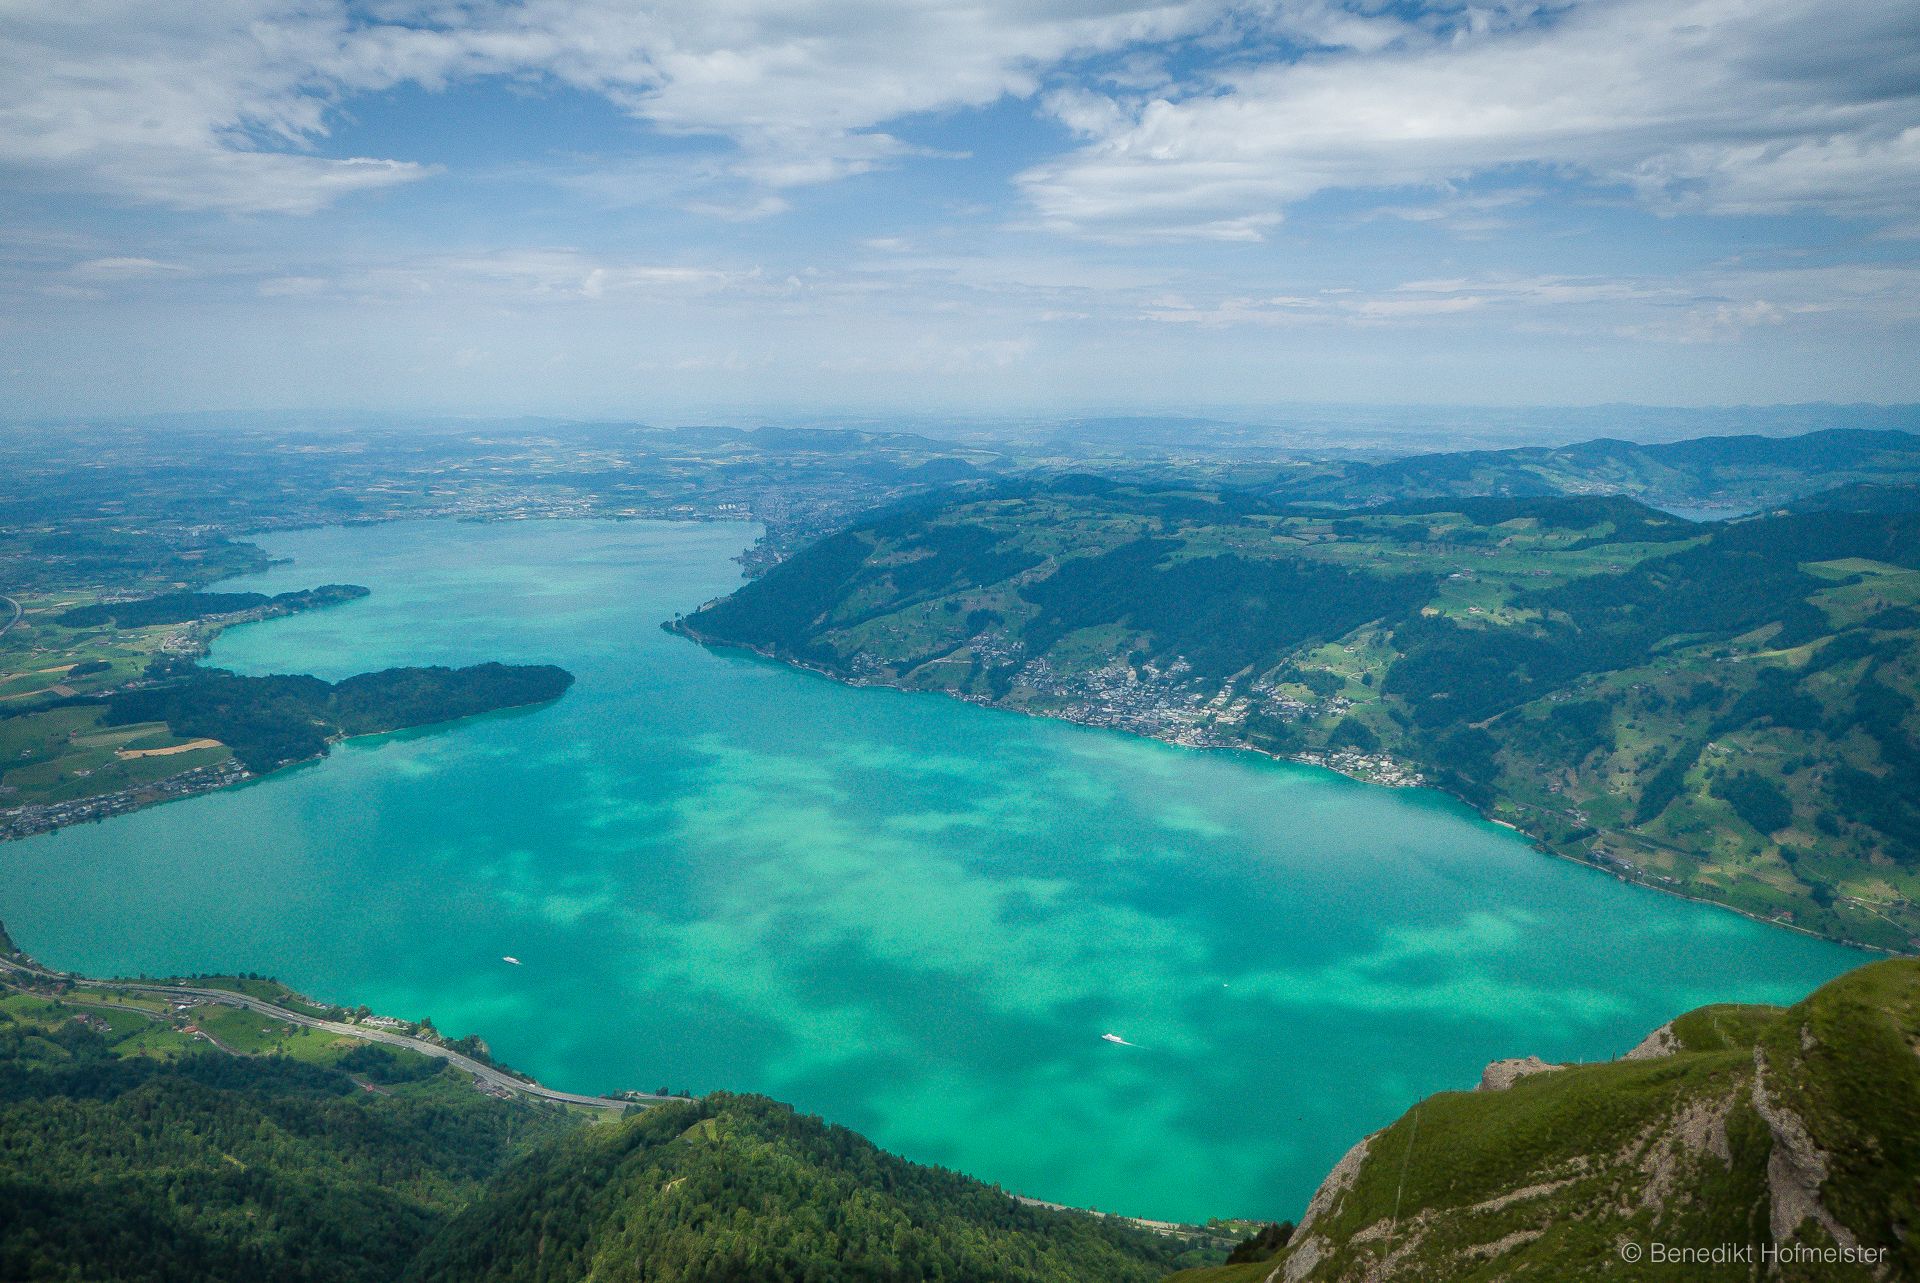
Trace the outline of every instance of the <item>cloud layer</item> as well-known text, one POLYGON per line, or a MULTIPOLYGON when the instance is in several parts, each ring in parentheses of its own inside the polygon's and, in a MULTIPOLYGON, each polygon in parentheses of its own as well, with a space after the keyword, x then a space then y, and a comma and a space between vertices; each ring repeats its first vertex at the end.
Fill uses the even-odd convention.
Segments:
POLYGON ((1911 210, 1920 192, 1920 8, 1897 0, 1828 5, 1801 0, 1590 0, 1522 25, 1403 36, 1382 50, 1346 49, 1222 70, 1183 93, 1136 99, 1075 93, 1057 98, 1054 109, 1084 140, 1079 151, 1028 171, 1021 181, 1045 223, 1066 230, 1124 236, 1254 237, 1281 218, 1288 206, 1331 189, 1438 185, 1527 165, 1571 172, 1663 206, 1729 213, 1774 213, 1810 207, 1843 214, 1892 215, 1911 210))
MULTIPOLYGON (((304 213, 349 193, 417 180, 429 170, 404 158, 324 156, 331 110, 365 92, 501 78, 596 93, 665 134, 713 135, 732 141, 731 172, 764 188, 794 187, 867 171, 913 150, 888 128, 927 114, 1033 98, 1082 140, 1070 154, 1030 169, 1020 182, 1044 226, 1099 235, 1257 238, 1298 201, 1330 189, 1430 186, 1524 165, 1574 173, 1669 206, 1757 214, 1806 207, 1874 216, 1912 209, 1920 177, 1920 9, 1902 0, 1581 0, 1569 4, 1431 5, 1414 17, 1376 0, 930 0, 814 0, 535 0, 509 5, 422 0, 209 0, 189 6, 13 0, 0 13, 0 161, 72 186, 177 208, 304 213)), ((777 197, 742 209, 779 213, 777 197)))
POLYGON ((184 7, 106 0, 79 9, 63 0, 13 0, 0 15, 0 159, 84 188, 177 208, 304 213, 349 192, 418 179, 426 170, 403 160, 306 155, 327 137, 329 109, 355 95, 410 84, 433 88, 489 76, 565 87, 601 95, 665 133, 721 135, 736 144, 735 172, 763 186, 784 187, 824 181, 867 170, 910 149, 878 126, 905 117, 1034 94, 1045 70, 1066 59, 1191 33, 1218 15, 1207 0, 1060 0, 1044 5, 998 0, 918 4, 865 0, 662 0, 641 7, 615 0, 533 0, 512 6, 395 0, 359 10, 339 0, 211 0, 184 7))
POLYGON ((1920 398, 1911 355, 1920 330, 1920 7, 1907 0, 927 0, 0 0, 0 334, 0 399, 17 406, 309 404, 352 393, 381 403, 610 413, 729 403, 1176 406, 1310 399, 1693 400, 1920 398))

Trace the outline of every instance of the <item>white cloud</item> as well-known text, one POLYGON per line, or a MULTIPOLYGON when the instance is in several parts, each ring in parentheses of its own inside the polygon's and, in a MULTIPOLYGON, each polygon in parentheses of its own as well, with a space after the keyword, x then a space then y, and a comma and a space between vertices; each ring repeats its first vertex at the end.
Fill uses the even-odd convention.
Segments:
POLYGON ((353 274, 339 283, 343 291, 363 296, 473 298, 501 304, 569 300, 598 301, 626 296, 683 297, 747 290, 759 293, 779 290, 765 281, 757 269, 737 270, 640 262, 595 256, 571 248, 515 250, 485 255, 455 255, 377 266, 353 274))
POLYGON ((1180 97, 1093 102, 1084 94, 1050 100, 1061 119, 1084 135, 1080 150, 1023 174, 1022 183, 1043 221, 1056 228, 1111 238, 1215 234, 1222 225, 1256 229, 1291 204, 1328 189, 1437 185, 1517 166, 1549 167, 1632 188, 1647 201, 1666 207, 1749 214, 1812 207, 1845 214, 1897 216, 1920 198, 1920 10, 1907 0, 1589 0, 1543 22, 1458 25, 1369 52, 1364 47, 1224 71, 1180 97))
POLYGON ((1492 233, 1507 231, 1516 225, 1515 219, 1503 213, 1539 199, 1545 193, 1540 187, 1507 188, 1476 194, 1449 192, 1434 200, 1417 203, 1380 206, 1359 215, 1360 221, 1390 220, 1439 226, 1464 237, 1484 237, 1492 233))
POLYGON ((348 194, 415 181, 432 171, 406 158, 322 156, 332 111, 361 93, 499 77, 599 94, 660 131, 731 140, 722 174, 763 190, 742 198, 691 199, 701 212, 744 220, 784 210, 778 190, 865 172, 916 153, 895 134, 902 119, 1034 95, 1085 144, 1021 180, 1043 223, 1114 239, 1261 239, 1291 203, 1329 188, 1431 185, 1514 166, 1561 168, 1631 188, 1653 204, 1741 213, 1811 207, 1870 215, 1912 208, 1920 170, 1920 11, 1908 0, 1434 0, 1415 16, 1376 0, 537 0, 510 4, 471 0, 210 0, 158 5, 132 0, 6 0, 0 7, 0 165, 38 181, 183 209, 306 214, 348 194))
POLYGON ((652 262, 562 247, 383 257, 340 264, 327 274, 261 273, 245 263, 230 263, 218 272, 228 286, 238 285, 257 297, 276 299, 324 299, 387 303, 418 302, 441 308, 483 310, 499 314, 525 306, 610 303, 633 299, 644 303, 732 298, 770 299, 793 292, 791 280, 770 278, 757 267, 735 268, 652 262))
POLYGON ((340 14, 293 0, 197 0, 191 5, 152 5, 130 0, 92 0, 81 6, 58 0, 11 0, 0 13, 0 163, 65 185, 175 208, 308 213, 345 193, 408 181, 426 172, 421 166, 385 159, 327 158, 301 153, 303 145, 323 134, 327 83, 313 68, 337 42, 340 14))
POLYGON ((790 207, 790 202, 778 196, 764 195, 737 203, 693 201, 681 207, 688 212, 729 222, 751 222, 785 213, 790 207))
POLYGON ((210 0, 158 5, 130 0, 10 0, 0 12, 0 162, 75 187, 177 208, 306 213, 350 192, 408 182, 429 171, 406 160, 315 156, 333 105, 356 94, 411 83, 432 87, 489 75, 560 84, 601 95, 665 132, 725 136, 738 145, 733 172, 756 185, 785 187, 825 181, 886 164, 911 150, 878 127, 909 115, 991 103, 1005 94, 1032 95, 1046 69, 1066 58, 1164 39, 1205 26, 1223 0, 942 0, 928 3, 875 0, 798 4, 788 0, 530 0, 517 4, 387 0, 368 19, 341 0, 210 0))
POLYGON ((181 265, 143 257, 103 257, 76 263, 72 270, 76 275, 99 280, 126 280, 187 273, 189 269, 181 265))
POLYGON ((1725 341, 1738 338, 1744 331, 1759 326, 1777 326, 1786 322, 1789 313, 1778 305, 1763 299, 1757 299, 1744 303, 1720 303, 1691 306, 1675 316, 1658 318, 1650 322, 1620 326, 1618 332, 1625 337, 1692 344, 1725 341))
POLYGON ((1863 325, 1878 333, 1920 321, 1920 268, 1902 265, 1716 269, 1668 277, 1491 276, 1413 280, 1380 290, 1325 289, 1315 293, 1202 295, 1195 292, 1159 295, 1146 301, 1137 313, 1147 321, 1201 328, 1278 327, 1433 327, 1470 315, 1474 325, 1530 333, 1690 344, 1736 342, 1751 330, 1819 321, 1863 325))
POLYGON ((851 356, 837 356, 820 361, 820 370, 843 374, 891 373, 955 375, 1006 370, 1027 361, 1034 352, 1034 341, 1029 337, 962 340, 948 337, 925 336, 900 346, 867 350, 851 356))
POLYGON ((326 293, 329 288, 329 282, 323 278, 308 276, 282 276, 269 278, 260 282, 256 291, 264 298, 295 298, 316 296, 326 293))

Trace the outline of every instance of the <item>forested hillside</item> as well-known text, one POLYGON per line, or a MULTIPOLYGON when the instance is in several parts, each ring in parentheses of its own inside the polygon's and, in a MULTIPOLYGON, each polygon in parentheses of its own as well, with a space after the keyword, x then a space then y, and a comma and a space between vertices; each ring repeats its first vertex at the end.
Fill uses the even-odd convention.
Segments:
POLYGON ((1403 1283, 1535 1278, 1563 1283, 1589 1279, 1817 1280, 1839 1282, 1920 1278, 1920 1242, 1911 1234, 1920 1209, 1920 1010, 1920 964, 1900 959, 1855 970, 1791 1008, 1712 1006, 1675 1019, 1620 1062, 1557 1068, 1532 1061, 1492 1065, 1481 1090, 1429 1096, 1391 1126, 1363 1140, 1327 1178, 1286 1248, 1265 1263, 1185 1273, 1178 1283, 1350 1283, 1387 1278, 1403 1283), (1660 1251, 1746 1252, 1703 1262, 1659 1260, 1660 1251))
POLYGON ((170 1060, 145 1031, 146 1022, 22 995, 0 1000, 0 1276, 10 1280, 114 1280, 118 1283, 256 1283, 264 1279, 329 1283, 388 1283, 432 1234, 526 1147, 580 1125, 557 1108, 506 1102, 478 1094, 457 1071, 442 1070, 411 1082, 392 1056, 374 1052, 336 1067, 202 1051, 170 1060))
POLYGON ((163 722, 174 735, 216 739, 232 748, 235 758, 256 774, 327 753, 329 739, 404 729, 557 698, 572 685, 573 675, 555 666, 488 663, 455 669, 438 666, 398 668, 356 675, 334 683, 306 675, 251 676, 197 667, 162 685, 119 692, 106 698, 105 726, 163 722))
POLYGON ((1005 1281, 1009 1283, 1120 1283, 1157 1279, 1190 1259, 1182 1242, 1099 1219, 1021 1205, 999 1190, 955 1173, 911 1164, 879 1150, 858 1135, 760 1097, 717 1095, 683 1105, 661 1107, 547 1149, 505 1175, 482 1200, 435 1237, 407 1276, 418 1283, 600 1283, 875 1279, 1005 1281))
POLYGON ((26 1283, 88 1279, 114 1283, 391 1283, 395 1280, 974 1280, 1013 1283, 1141 1283, 1220 1256, 1116 1221, 1022 1205, 994 1186, 887 1155, 856 1135, 758 1097, 715 1096, 593 1123, 564 1107, 482 1095, 461 1071, 414 1053, 316 1035, 247 1011, 204 1006, 187 1018, 84 998, 0 990, 0 1278, 26 1283), (256 1043, 273 1055, 231 1054, 256 1043))
POLYGON ((677 625, 694 636, 806 663, 843 678, 927 689, 1201 745, 1241 745, 1320 762, 1385 782, 1433 781, 1560 851, 1632 877, 1839 937, 1905 950, 1920 938, 1920 718, 1920 491, 1874 488, 1866 511, 1848 511, 1847 490, 1799 509, 1729 524, 1696 524, 1618 497, 1421 499, 1341 512, 1300 509, 1233 492, 1147 488, 1072 477, 1050 486, 978 487, 874 519, 825 540, 677 625))

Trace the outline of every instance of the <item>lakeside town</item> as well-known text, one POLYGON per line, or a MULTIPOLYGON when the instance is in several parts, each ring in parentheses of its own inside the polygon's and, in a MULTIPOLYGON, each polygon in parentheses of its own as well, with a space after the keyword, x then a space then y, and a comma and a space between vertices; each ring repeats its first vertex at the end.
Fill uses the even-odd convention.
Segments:
POLYGON ((148 784, 66 802, 0 809, 0 841, 36 835, 71 825, 93 822, 162 802, 174 800, 244 782, 253 776, 238 762, 231 759, 210 765, 192 768, 148 784))
MULTIPOLYGON (((1224 689, 1211 695, 1191 689, 1184 680, 1191 668, 1178 658, 1163 669, 1149 661, 1136 666, 1120 658, 1080 672, 1063 672, 1045 655, 1026 658, 1022 641, 991 635, 971 639, 967 658, 948 657, 927 662, 977 664, 1011 673, 1007 695, 971 692, 957 695, 968 702, 1142 736, 1185 748, 1249 750, 1294 763, 1325 768, 1364 782, 1397 788, 1418 787, 1427 782, 1419 771, 1387 754, 1352 747, 1271 752, 1249 742, 1242 728, 1255 709, 1285 721, 1345 715, 1353 701, 1337 694, 1309 702, 1278 693, 1270 677, 1253 684, 1251 695, 1224 689)), ((855 654, 850 661, 851 684, 926 689, 894 679, 892 666, 875 655, 855 654)))

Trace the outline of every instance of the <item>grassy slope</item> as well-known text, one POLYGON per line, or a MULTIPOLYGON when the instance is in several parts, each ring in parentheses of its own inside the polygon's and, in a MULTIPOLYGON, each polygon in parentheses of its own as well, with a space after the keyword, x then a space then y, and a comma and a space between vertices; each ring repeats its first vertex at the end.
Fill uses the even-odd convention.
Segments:
MULTIPOLYGON (((1898 609, 1920 601, 1920 554, 1908 518, 1890 517, 1892 541, 1826 535, 1748 550, 1756 525, 1715 532, 1615 499, 1408 505, 1343 516, 1295 513, 1239 497, 1070 482, 1047 489, 976 491, 837 534, 684 623, 694 635, 774 652, 846 677, 927 689, 1199 743, 1241 743, 1293 756, 1343 752, 1347 769, 1383 776, 1382 756, 1409 763, 1557 850, 1651 882, 1838 937, 1904 950, 1920 935, 1920 854, 1911 836, 1843 801, 1842 779, 1881 781, 1896 764, 1860 723, 1858 704, 1868 679, 1895 692, 1894 727, 1911 739, 1920 619, 1898 609), (1786 823, 1760 832, 1769 808, 1734 804, 1743 776, 1761 777, 1787 801, 1786 823), (1828 557, 1857 545, 1879 556, 1828 557)), ((1812 517, 1779 518, 1762 533, 1796 530, 1812 517)))
POLYGON ((1348 1181, 1328 1183, 1289 1249, 1259 1270, 1202 1270, 1181 1277, 1189 1283, 1230 1283, 1273 1275, 1297 1283, 1388 1277, 1397 1280, 1751 1278, 1750 1266, 1653 1265, 1623 1274, 1620 1245, 1855 1244, 1886 1251, 1886 1271, 1876 1275, 1856 1265, 1785 1270, 1788 1279, 1857 1279, 1920 1276, 1920 1242, 1910 1238, 1920 1211, 1920 1060, 1912 1051, 1920 1029, 1920 962, 1875 963, 1835 980, 1792 1009, 1707 1007, 1674 1021, 1672 1054, 1569 1068, 1527 1077, 1503 1092, 1441 1093, 1368 1140, 1364 1160, 1348 1181), (1808 1202, 1796 1203, 1793 1154, 1799 1158, 1808 1202), (1755 1104, 1758 1071, 1771 1120, 1755 1104))

